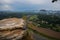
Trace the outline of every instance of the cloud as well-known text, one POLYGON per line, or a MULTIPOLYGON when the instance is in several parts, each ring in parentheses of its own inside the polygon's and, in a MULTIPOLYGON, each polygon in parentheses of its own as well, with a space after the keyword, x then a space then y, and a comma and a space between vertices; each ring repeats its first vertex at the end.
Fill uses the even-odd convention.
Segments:
POLYGON ((0 0, 0 10, 18 10, 16 11, 20 10, 24 10, 29 9, 27 10, 33 9, 31 10, 40 9, 55 9, 53 10, 57 9, 60 9, 60 5, 59 7, 60 3, 60 2, 52 3, 51 1, 53 0, 0 0))
POLYGON ((14 3, 11 1, 13 0, 0 0, 0 10, 12 10, 12 6, 8 5, 14 3))
POLYGON ((34 5, 41 4, 45 4, 51 2, 53 0, 15 0, 15 2, 23 3, 32 4, 36 4, 34 5))
POLYGON ((60 1, 56 1, 58 2, 53 3, 53 9, 56 10, 60 10, 60 1))
POLYGON ((12 7, 8 5, 2 5, 1 8, 3 10, 12 10, 12 7))
POLYGON ((44 0, 27 0, 27 2, 34 4, 41 4, 45 3, 44 0))
POLYGON ((14 2, 11 0, 0 0, 0 3, 5 4, 9 4, 14 2))

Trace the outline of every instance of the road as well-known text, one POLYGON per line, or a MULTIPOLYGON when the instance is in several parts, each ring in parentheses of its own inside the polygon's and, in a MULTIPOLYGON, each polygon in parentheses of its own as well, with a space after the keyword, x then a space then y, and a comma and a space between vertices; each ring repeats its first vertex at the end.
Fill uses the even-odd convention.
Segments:
POLYGON ((48 40, 48 38, 42 36, 33 32, 34 31, 30 31, 32 36, 34 39, 35 40, 48 40))
POLYGON ((30 28, 37 31, 38 32, 48 36, 53 38, 60 39, 60 32, 56 32, 45 28, 40 28, 42 27, 39 28, 35 26, 31 23, 28 24, 29 28, 30 28))

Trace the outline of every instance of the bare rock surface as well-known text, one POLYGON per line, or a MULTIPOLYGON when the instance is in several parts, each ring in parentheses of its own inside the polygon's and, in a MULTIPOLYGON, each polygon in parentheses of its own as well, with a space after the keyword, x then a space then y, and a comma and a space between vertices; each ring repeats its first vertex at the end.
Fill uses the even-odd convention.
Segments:
POLYGON ((6 19, 0 20, 0 30, 4 30, 5 28, 5 30, 10 29, 10 30, 16 28, 23 28, 25 23, 23 22, 26 22, 22 19, 14 18, 8 18, 10 19, 6 19))
POLYGON ((22 19, 14 18, 10 18, 6 19, 0 20, 0 40, 13 40, 22 39, 22 37, 26 34, 26 30, 27 29, 23 30, 25 23, 26 22, 22 19))

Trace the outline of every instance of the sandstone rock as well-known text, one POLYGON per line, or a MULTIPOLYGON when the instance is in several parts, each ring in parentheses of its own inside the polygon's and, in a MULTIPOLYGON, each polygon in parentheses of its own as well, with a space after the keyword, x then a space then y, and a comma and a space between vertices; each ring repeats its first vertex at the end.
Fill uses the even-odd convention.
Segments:
POLYGON ((16 40, 24 38, 22 37, 25 36, 27 29, 23 30, 24 27, 27 27, 24 25, 26 25, 24 20, 23 19, 14 18, 10 18, 6 19, 0 20, 0 40, 16 40))
POLYGON ((25 21, 23 19, 13 18, 8 18, 10 19, 6 19, 0 20, 0 30, 11 30, 17 28, 23 28, 25 25, 25 21))

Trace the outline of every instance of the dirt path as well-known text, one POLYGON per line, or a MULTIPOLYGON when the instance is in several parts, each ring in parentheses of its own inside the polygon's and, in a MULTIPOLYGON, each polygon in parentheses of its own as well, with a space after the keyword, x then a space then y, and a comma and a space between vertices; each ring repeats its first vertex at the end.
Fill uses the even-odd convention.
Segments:
POLYGON ((29 29, 30 28, 37 31, 38 32, 49 36, 55 38, 60 39, 60 32, 56 32, 45 28, 40 28, 42 27, 39 28, 33 25, 32 24, 32 23, 27 24, 29 25, 29 29))
POLYGON ((31 30, 30 33, 34 39, 35 40, 48 40, 48 38, 47 38, 35 33, 31 30))

